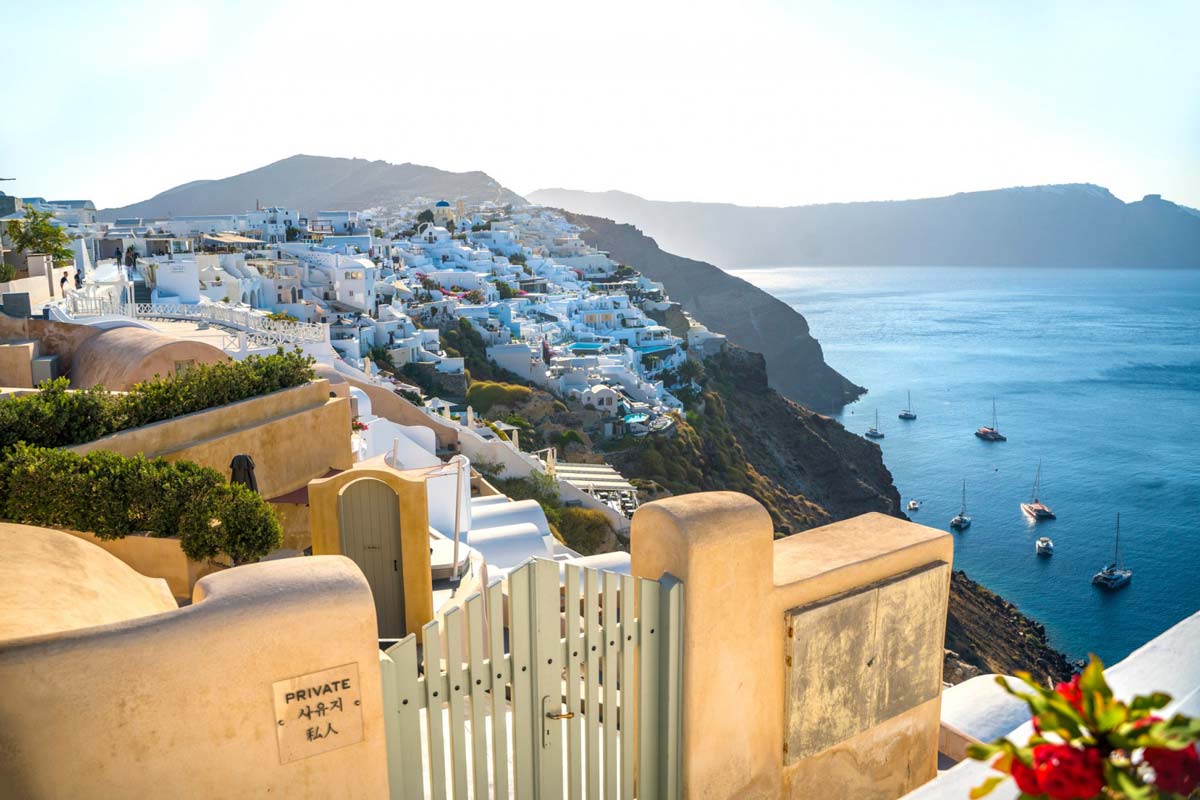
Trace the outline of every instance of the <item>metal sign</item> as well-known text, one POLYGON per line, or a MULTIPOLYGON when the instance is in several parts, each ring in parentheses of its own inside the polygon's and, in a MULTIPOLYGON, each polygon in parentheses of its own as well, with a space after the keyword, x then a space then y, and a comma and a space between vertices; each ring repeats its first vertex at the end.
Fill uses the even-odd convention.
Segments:
POLYGON ((274 706, 280 763, 284 764, 363 741, 363 728, 358 663, 351 663, 317 672, 298 676, 273 683, 274 706))

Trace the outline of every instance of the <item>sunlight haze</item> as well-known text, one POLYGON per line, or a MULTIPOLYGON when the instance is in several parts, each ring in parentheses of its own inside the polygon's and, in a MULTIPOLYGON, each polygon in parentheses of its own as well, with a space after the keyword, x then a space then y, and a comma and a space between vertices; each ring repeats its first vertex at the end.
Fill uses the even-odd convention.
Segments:
POLYGON ((303 3, 18 3, 5 2, 10 63, 23 65, 2 88, 6 123, 0 130, 0 176, 18 179, 1 185, 9 194, 92 198, 100 208, 128 204, 189 180, 230 176, 297 153, 421 163, 453 171, 482 170, 521 194, 548 187, 626 191, 657 199, 768 205, 921 197, 1017 185, 1091 181, 1130 201, 1150 192, 1200 207, 1200 81, 1190 40, 1200 25, 1199 4, 1029 3, 1020 14, 1010 5, 962 3, 946 14, 928 4, 738 3, 609 3, 597 10, 570 3, 355 4, 345 8, 303 3))

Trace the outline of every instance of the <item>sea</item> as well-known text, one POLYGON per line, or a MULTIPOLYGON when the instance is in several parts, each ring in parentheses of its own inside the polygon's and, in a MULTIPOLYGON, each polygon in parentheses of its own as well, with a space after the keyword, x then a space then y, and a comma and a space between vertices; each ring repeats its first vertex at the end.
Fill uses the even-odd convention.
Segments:
POLYGON ((909 516, 920 523, 945 530, 960 506, 963 480, 972 527, 955 536, 955 566, 1045 625, 1051 643, 1074 659, 1094 653, 1111 664, 1200 608, 1200 270, 921 267, 780 267, 730 270, 801 311, 822 346, 827 363, 869 392, 836 415, 849 431, 862 434, 879 418, 882 454, 905 503, 916 497, 923 505, 909 516), (1118 512, 1121 555, 1135 575, 1128 587, 1109 594, 1091 585, 1091 575, 1113 559, 1118 512), (1030 497, 1039 463, 1042 467, 1040 499, 1054 510, 1058 519, 1033 524, 1018 506, 1030 497), (1003 442, 982 442, 972 432, 992 421, 993 397, 1003 442), (1035 556, 1035 539, 1051 536, 1056 550, 1049 558, 1035 556), (916 421, 897 419, 910 391, 916 421))

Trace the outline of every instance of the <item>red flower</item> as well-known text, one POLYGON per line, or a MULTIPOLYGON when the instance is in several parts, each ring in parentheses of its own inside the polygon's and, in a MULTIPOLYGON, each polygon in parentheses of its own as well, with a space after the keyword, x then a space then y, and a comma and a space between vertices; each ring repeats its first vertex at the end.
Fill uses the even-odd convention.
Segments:
POLYGON ((1155 784, 1160 790, 1186 796, 1200 786, 1200 755, 1197 750, 1196 744, 1192 743, 1179 751, 1166 748, 1145 748, 1143 759, 1155 770, 1155 784))
POLYGON ((1033 749, 1034 769, 1041 792, 1056 800, 1074 800, 1094 798, 1099 795, 1105 783, 1103 772, 1103 758, 1096 748, 1078 748, 1063 744, 1041 744, 1033 749))
POLYGON ((1018 758, 1014 756, 1011 763, 1011 774, 1019 789, 1026 794, 1041 795, 1043 791, 1035 768, 1028 766, 1018 758))
POLYGON ((1058 683, 1055 688, 1056 692, 1064 698, 1077 711, 1081 714, 1084 714, 1083 699, 1083 694, 1080 688, 1080 674, 1074 675, 1069 683, 1063 682, 1058 683))

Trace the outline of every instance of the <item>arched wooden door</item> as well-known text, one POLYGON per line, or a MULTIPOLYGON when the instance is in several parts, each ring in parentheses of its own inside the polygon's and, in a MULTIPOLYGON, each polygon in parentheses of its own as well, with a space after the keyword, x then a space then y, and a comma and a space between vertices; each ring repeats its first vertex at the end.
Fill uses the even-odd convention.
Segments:
POLYGON ((381 481, 369 477, 349 483, 341 492, 338 505, 340 536, 343 553, 359 565, 367 579, 374 597, 380 638, 400 638, 406 635, 403 584, 403 566, 400 543, 400 521, 398 497, 395 491, 381 481))

